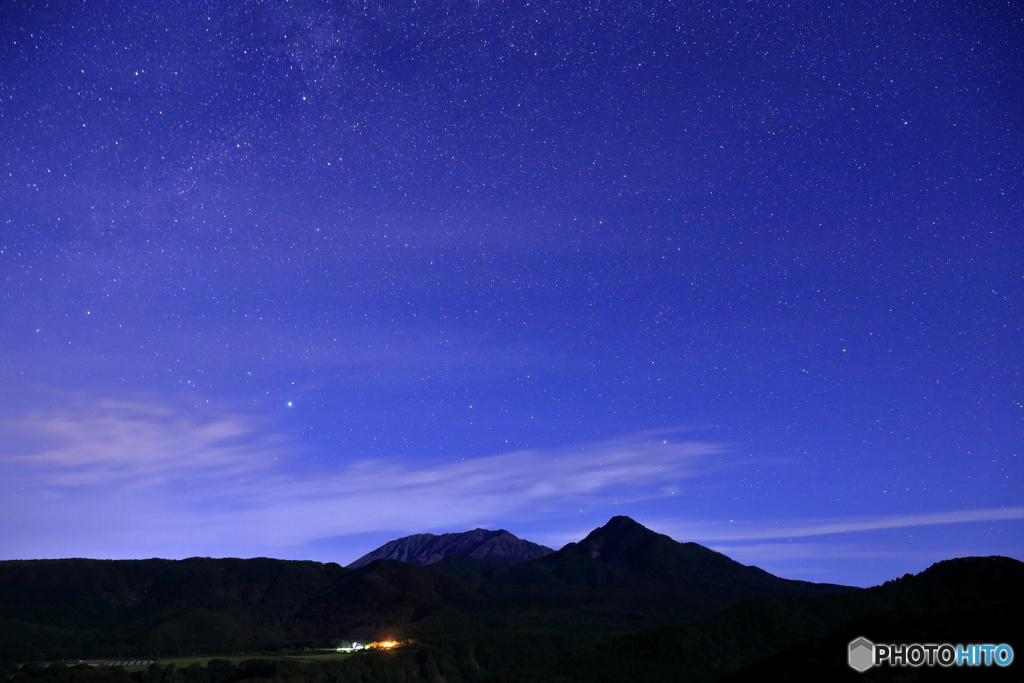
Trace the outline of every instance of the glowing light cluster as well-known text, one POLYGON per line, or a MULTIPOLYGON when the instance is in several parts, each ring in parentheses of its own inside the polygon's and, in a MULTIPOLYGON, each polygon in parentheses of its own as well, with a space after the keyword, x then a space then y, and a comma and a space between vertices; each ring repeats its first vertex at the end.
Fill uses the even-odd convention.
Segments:
POLYGON ((396 641, 386 640, 388 641, 379 641, 371 643, 366 647, 372 648, 383 649, 391 649, 396 647, 400 644, 396 641))

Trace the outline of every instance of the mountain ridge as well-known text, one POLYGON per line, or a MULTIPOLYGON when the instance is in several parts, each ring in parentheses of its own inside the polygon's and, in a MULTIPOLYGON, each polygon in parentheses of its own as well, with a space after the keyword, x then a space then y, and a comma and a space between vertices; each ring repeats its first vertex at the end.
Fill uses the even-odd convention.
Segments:
POLYGON ((978 642, 1017 642, 1024 630, 1016 617, 1024 603, 1024 563, 1012 558, 995 556, 958 558, 936 562, 918 574, 908 574, 877 586, 834 595, 810 596, 761 595, 694 622, 672 624, 607 639, 599 646, 582 647, 564 666, 581 680, 599 679, 604 683, 629 683, 633 681, 714 681, 732 675, 728 680, 746 683, 774 680, 840 681, 845 680, 919 680, 915 677, 902 678, 900 669, 876 670, 868 677, 849 668, 846 661, 847 643, 861 635, 878 642, 978 642))
POLYGON ((607 582, 644 582, 663 585, 667 590, 677 589, 686 590, 698 585, 714 593, 756 594, 765 592, 776 594, 824 594, 849 591, 850 587, 780 578, 755 566, 742 564, 721 553, 693 542, 681 542, 647 528, 628 517, 616 516, 603 526, 592 531, 581 541, 568 544, 558 551, 537 561, 563 580, 572 583, 588 583, 595 585, 607 582), (602 569, 604 578, 596 576, 602 569))
MULTIPOLYGON (((215 652, 328 646, 340 638, 364 640, 434 637, 477 639, 485 632, 494 636, 505 631, 557 633, 568 642, 597 635, 613 635, 701 617, 759 595, 819 595, 854 590, 848 587, 792 581, 741 564, 697 544, 682 544, 622 516, 561 549, 531 560, 505 564, 490 563, 468 554, 452 554, 425 566, 390 558, 370 559, 359 567, 265 558, 190 558, 186 560, 49 560, 0 562, 0 655, 44 658, 30 653, 47 652, 63 657, 181 650, 215 652)), ((443 548, 476 551, 486 559, 500 551, 506 563, 513 554, 501 544, 515 538, 506 531, 473 530, 441 540, 462 540, 462 547, 448 543, 443 548)), ((405 548, 431 560, 431 536, 405 548)))
POLYGON ((494 531, 478 528, 470 531, 436 535, 428 533, 405 536, 389 542, 348 564, 347 568, 354 569, 364 566, 375 560, 388 559, 401 561, 422 566, 434 564, 452 555, 467 555, 487 564, 496 565, 507 565, 534 560, 554 552, 552 549, 517 537, 503 529, 494 531))
MULTIPOLYGON (((138 658, 186 653, 275 652, 337 647, 341 639, 406 641, 411 645, 386 655, 360 654, 342 662, 327 680, 310 668, 310 680, 365 681, 365 666, 395 667, 395 675, 371 680, 435 681, 443 668, 443 680, 524 683, 622 683, 684 680, 709 683, 734 674, 737 680, 852 680, 845 662, 846 643, 859 634, 883 642, 944 642, 948 639, 996 638, 1017 644, 1022 629, 998 630, 1024 608, 1024 563, 1005 557, 963 558, 938 562, 921 573, 864 589, 784 579, 695 543, 680 543, 625 517, 615 517, 580 540, 534 560, 507 565, 489 564, 469 555, 453 554, 425 567, 394 559, 375 559, 353 570, 337 564, 269 559, 31 560, 0 561, 0 663, 105 657, 138 658)), ((205 678, 164 683, 228 683, 228 678, 205 678)), ((27 678, 21 683, 46 683, 27 678)))

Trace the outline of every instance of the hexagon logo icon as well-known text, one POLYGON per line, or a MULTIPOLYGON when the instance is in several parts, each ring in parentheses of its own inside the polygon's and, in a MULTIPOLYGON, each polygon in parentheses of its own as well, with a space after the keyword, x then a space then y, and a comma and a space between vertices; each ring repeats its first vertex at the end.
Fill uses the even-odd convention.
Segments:
POLYGON ((849 643, 848 658, 848 662, 850 667, 859 672, 863 672, 872 667, 874 663, 874 644, 865 638, 859 637, 849 643))

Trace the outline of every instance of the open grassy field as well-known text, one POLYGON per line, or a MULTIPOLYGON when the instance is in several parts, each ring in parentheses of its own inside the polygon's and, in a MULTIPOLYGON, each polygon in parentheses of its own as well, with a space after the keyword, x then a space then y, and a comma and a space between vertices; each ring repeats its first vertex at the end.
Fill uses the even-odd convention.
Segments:
MULTIPOLYGON (((187 657, 148 658, 144 661, 150 662, 155 661, 164 666, 172 664, 179 668, 183 668, 195 663, 205 667, 211 659, 221 659, 229 661, 235 665, 242 661, 252 659, 275 660, 294 660, 304 662, 335 660, 342 660, 352 656, 352 653, 340 652, 332 650, 310 650, 289 652, 237 653, 227 653, 219 655, 207 655, 187 657)), ((106 659, 88 660, 85 662, 94 666, 104 666, 111 662, 125 660, 106 659)), ((147 669, 148 663, 132 666, 123 667, 129 671, 147 669)))

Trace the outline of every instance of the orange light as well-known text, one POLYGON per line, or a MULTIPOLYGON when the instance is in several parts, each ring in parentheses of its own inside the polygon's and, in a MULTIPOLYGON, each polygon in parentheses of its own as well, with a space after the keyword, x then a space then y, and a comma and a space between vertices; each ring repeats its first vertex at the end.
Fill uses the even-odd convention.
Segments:
POLYGON ((386 649, 390 649, 395 647, 399 645, 397 641, 381 641, 372 643, 367 647, 386 649))

